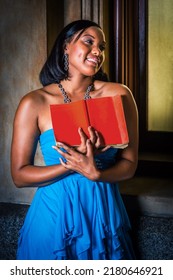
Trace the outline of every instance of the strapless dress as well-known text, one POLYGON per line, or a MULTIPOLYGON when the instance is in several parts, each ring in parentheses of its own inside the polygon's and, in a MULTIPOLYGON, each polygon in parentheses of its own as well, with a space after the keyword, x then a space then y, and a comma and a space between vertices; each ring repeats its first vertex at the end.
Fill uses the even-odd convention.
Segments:
MULTIPOLYGON (((94 260, 105 260, 134 259, 134 255, 129 232, 131 228, 128 216, 119 191, 118 184, 105 182, 98 182, 92 181, 77 173, 73 173, 67 176, 57 177, 56 182, 43 187, 38 187, 28 211, 23 225, 20 231, 17 253, 17 259, 24 260, 94 260)), ((46 165, 51 165, 58 164, 61 156, 51 146, 56 144, 52 128, 41 134, 39 138, 40 145, 44 160, 46 165)), ((106 151, 96 156, 95 159, 98 168, 105 169, 115 164, 116 160, 117 149, 110 148, 106 151)))

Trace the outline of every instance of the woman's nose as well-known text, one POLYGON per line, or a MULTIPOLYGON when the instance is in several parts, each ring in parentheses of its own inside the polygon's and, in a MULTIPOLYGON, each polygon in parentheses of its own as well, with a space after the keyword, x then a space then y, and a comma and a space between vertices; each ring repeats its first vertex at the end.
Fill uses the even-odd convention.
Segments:
POLYGON ((92 53, 97 56, 99 56, 101 52, 99 48, 100 47, 94 46, 93 45, 92 53))

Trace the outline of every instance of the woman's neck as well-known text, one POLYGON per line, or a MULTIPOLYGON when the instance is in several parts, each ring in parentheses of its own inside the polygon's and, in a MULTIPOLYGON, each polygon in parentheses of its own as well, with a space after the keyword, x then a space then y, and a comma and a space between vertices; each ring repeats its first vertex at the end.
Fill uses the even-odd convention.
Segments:
POLYGON ((67 80, 65 80, 61 81, 61 83, 66 92, 72 97, 75 96, 82 96, 86 91, 89 85, 92 84, 92 78, 89 77, 81 79, 82 78, 74 78, 74 77, 67 80))

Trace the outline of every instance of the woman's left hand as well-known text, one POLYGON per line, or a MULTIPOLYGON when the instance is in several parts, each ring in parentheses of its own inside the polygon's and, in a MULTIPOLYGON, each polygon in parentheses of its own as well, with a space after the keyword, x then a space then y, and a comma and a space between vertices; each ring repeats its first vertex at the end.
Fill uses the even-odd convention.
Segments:
POLYGON ((100 172, 97 168, 94 159, 94 152, 93 145, 90 139, 89 138, 86 142, 86 153, 84 154, 80 153, 73 148, 68 146, 63 143, 58 143, 57 142, 58 146, 53 146, 54 149, 58 151, 58 153, 62 155, 66 161, 65 163, 61 157, 60 160, 61 164, 66 168, 68 169, 79 173, 91 180, 97 180, 99 177, 99 172, 100 172), (65 149, 65 151, 62 151, 61 148, 65 149))

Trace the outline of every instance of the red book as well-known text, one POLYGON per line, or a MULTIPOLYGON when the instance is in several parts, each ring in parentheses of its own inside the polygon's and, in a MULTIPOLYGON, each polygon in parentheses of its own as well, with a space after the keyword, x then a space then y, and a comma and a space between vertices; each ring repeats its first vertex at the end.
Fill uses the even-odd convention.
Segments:
POLYGON ((116 146, 122 148, 126 147, 129 141, 128 134, 124 112, 123 107, 121 96, 117 95, 116 96, 110 97, 93 98, 86 100, 81 100, 69 103, 61 104, 56 104, 50 105, 51 115, 52 119, 52 123, 56 141, 59 142, 63 142, 71 146, 76 146, 80 145, 80 137, 78 133, 78 128, 81 127, 89 138, 88 126, 92 126, 101 136, 103 140, 104 145, 109 145, 116 146))

